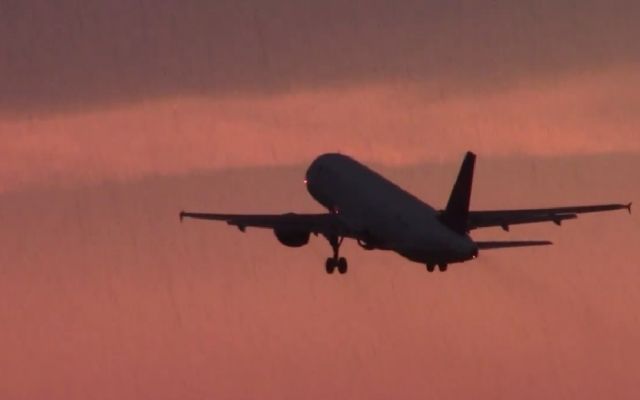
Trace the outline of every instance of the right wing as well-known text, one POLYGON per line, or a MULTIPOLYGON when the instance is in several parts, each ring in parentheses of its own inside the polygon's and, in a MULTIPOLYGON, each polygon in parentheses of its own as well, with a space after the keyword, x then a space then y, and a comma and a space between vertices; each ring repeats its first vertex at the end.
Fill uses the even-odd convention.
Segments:
POLYGON ((468 230, 487 227, 499 226, 508 231, 510 225, 550 221, 560 225, 562 221, 577 218, 578 214, 618 210, 622 209, 626 209, 631 213, 631 203, 627 204, 608 204, 585 206, 563 207, 555 208, 533 209, 507 210, 483 211, 470 211, 468 217, 468 230))
POLYGON ((230 225, 238 227, 243 233, 247 227, 251 227, 273 229, 297 230, 306 231, 316 234, 322 234, 328 236, 337 236, 356 237, 336 214, 325 213, 323 214, 297 214, 293 213, 279 214, 222 214, 191 212, 182 211, 180 214, 180 220, 188 218, 219 221, 223 221, 230 225))

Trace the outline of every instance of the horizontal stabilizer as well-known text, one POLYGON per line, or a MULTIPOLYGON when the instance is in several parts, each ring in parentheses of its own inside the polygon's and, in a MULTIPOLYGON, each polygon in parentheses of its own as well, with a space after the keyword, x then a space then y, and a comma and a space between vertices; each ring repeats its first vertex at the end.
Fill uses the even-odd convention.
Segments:
POLYGON ((553 243, 549 241, 478 241, 480 242, 475 242, 479 249, 483 250, 490 249, 508 248, 519 247, 539 246, 548 245, 552 245, 553 243))

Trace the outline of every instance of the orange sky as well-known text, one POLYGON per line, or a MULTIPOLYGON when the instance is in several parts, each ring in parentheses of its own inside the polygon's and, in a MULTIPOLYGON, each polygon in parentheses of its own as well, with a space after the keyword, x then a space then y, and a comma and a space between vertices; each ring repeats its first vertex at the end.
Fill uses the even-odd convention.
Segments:
POLYGON ((0 392, 2 399, 345 398, 635 398, 638 391, 638 291, 637 218, 621 212, 572 220, 560 229, 550 224, 515 229, 509 234, 496 230, 475 233, 478 238, 552 239, 555 247, 483 253, 479 260, 433 275, 391 253, 365 252, 349 242, 344 248, 352 266, 347 277, 325 276, 321 265, 330 249, 320 238, 301 250, 281 247, 270 232, 239 232, 222 224, 177 223, 177 212, 184 208, 236 212, 320 211, 301 185, 306 165, 319 153, 339 150, 380 167, 397 182, 438 207, 444 203, 462 153, 470 149, 480 154, 472 204, 478 208, 525 207, 638 200, 640 193, 640 53, 637 47, 639 10, 635 2, 406 1, 302 2, 295 1, 201 2, 63 0, 55 4, 28 0, 0 5, 0 243, 0 392))
POLYGON ((433 160, 454 160, 469 148, 485 156, 520 154, 542 155, 585 154, 640 151, 639 117, 633 106, 640 104, 640 76, 637 69, 627 68, 589 72, 551 81, 541 81, 487 93, 438 94, 438 85, 408 81, 378 84, 303 90, 264 96, 227 96, 218 99, 181 97, 156 100, 99 110, 0 121, 0 164, 0 189, 5 191, 27 186, 137 179, 150 175, 186 174, 192 171, 231 167, 309 163, 318 153, 339 150, 364 160, 396 165, 413 164, 433 160))
MULTIPOLYGON (((259 396, 269 398, 329 397, 418 398, 436 394, 439 398, 535 398, 562 395, 584 398, 634 398, 637 388, 637 361, 640 355, 635 333, 640 328, 635 309, 640 299, 636 285, 640 260, 633 248, 638 235, 638 218, 622 212, 580 218, 559 228, 551 224, 515 228, 508 234, 495 229, 473 234, 480 239, 551 239, 554 247, 484 252, 475 262, 452 266, 446 274, 428 274, 423 267, 386 252, 366 252, 350 241, 342 250, 351 262, 347 276, 326 276, 322 266, 329 249, 324 240, 314 238, 308 247, 297 249, 282 248, 270 232, 251 230, 244 234, 223 224, 178 223, 176 212, 182 208, 239 211, 321 210, 302 189, 303 166, 293 168, 211 172, 191 176, 156 178, 134 183, 32 191, 0 195, 0 237, 6 248, 0 255, 0 317, 3 322, 0 391, 7 398, 231 398, 259 396)), ((510 207, 637 199, 640 166, 636 156, 602 156, 539 160, 534 158, 480 159, 473 202, 475 207, 510 207)), ((457 165, 427 165, 384 172, 435 205, 444 204, 457 165)))

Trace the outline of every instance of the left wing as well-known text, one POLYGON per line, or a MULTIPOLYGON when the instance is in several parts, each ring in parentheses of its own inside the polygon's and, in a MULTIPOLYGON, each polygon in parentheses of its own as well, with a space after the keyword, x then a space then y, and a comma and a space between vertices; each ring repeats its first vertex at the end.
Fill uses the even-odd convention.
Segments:
POLYGON ((631 203, 627 204, 609 204, 553 208, 535 209, 505 210, 485 211, 470 211, 468 217, 468 230, 494 226, 499 226, 508 231, 510 225, 551 221, 558 225, 565 220, 577 218, 578 214, 618 210, 622 209, 626 209, 631 213, 631 203))
POLYGON ((278 214, 221 214, 190 212, 181 211, 180 214, 180 220, 187 218, 220 221, 225 221, 227 224, 238 227, 243 233, 247 227, 251 227, 272 229, 295 230, 307 231, 316 234, 323 234, 329 236, 336 236, 357 237, 336 214, 325 213, 323 214, 298 214, 294 213, 278 214))

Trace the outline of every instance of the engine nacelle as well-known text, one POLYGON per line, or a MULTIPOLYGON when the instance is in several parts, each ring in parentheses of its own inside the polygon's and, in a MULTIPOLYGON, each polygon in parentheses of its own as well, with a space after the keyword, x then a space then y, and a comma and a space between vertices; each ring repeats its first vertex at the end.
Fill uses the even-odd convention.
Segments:
POLYGON ((358 239, 357 242, 363 249, 368 250, 372 250, 376 249, 376 246, 372 243, 365 241, 367 240, 358 239))
POLYGON ((277 238, 279 242, 286 246, 291 247, 300 247, 308 244, 310 237, 310 232, 306 231, 291 230, 281 229, 275 229, 274 233, 277 238))
POLYGON ((371 250, 378 249, 382 248, 381 243, 375 239, 372 235, 370 235, 368 231, 365 231, 361 232, 359 236, 361 236, 357 239, 357 243, 364 249, 367 250, 371 250))

